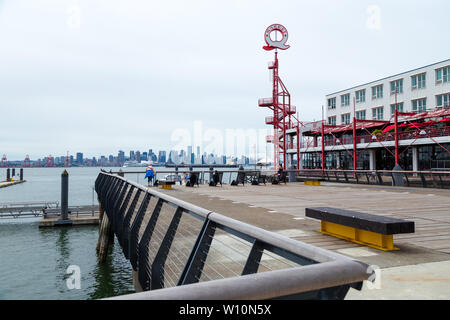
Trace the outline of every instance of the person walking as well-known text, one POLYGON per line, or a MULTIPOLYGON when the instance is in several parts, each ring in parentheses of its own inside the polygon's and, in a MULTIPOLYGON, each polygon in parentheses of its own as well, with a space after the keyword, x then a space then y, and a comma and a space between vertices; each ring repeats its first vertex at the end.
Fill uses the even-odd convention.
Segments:
POLYGON ((148 186, 153 186, 153 178, 155 177, 156 173, 152 165, 153 164, 149 164, 149 165, 146 169, 146 173, 145 178, 148 178, 148 186))

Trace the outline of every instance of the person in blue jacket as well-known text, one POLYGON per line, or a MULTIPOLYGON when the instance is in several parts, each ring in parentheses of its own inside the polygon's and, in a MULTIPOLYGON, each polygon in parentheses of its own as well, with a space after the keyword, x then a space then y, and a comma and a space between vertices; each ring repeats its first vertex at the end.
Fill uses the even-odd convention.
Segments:
POLYGON ((151 163, 147 168, 145 178, 148 178, 148 186, 153 186, 153 179, 155 176, 155 171, 151 163))

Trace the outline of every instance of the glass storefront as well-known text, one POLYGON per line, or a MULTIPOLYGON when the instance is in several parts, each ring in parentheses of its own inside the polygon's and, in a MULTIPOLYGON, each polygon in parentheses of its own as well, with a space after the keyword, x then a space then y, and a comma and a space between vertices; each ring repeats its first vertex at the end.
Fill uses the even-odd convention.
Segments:
POLYGON ((446 151, 449 150, 450 152, 450 144, 442 144, 442 146, 436 145, 422 146, 418 147, 418 162, 419 160, 418 169, 421 170, 426 170, 448 168, 450 167, 450 153, 446 151))
MULTIPOLYGON (((440 145, 417 146, 418 156, 418 170, 427 170, 443 168, 450 169, 450 143, 440 145)), ((326 169, 336 169, 353 170, 353 164, 352 149, 348 151, 336 151, 326 153, 326 169)), ((384 148, 375 149, 375 154, 376 170, 392 170, 395 165, 395 160, 394 156, 395 150, 392 146, 389 151, 384 148)), ((413 170, 413 147, 399 147, 400 156, 399 159, 399 164, 403 170, 413 170)), ((307 153, 302 155, 303 168, 316 169, 321 169, 321 152, 307 153)), ((370 150, 358 151, 357 170, 370 170, 370 150)))

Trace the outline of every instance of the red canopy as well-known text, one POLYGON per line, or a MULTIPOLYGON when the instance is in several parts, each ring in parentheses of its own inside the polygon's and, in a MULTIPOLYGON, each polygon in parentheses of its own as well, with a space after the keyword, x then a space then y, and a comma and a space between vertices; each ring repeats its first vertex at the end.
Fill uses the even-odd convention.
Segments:
POLYGON ((385 133, 389 131, 390 131, 395 128, 395 125, 391 125, 387 126, 382 132, 385 133))
POLYGON ((410 128, 414 128, 423 126, 425 124, 421 123, 420 123, 415 122, 411 123, 407 126, 410 128))
POLYGON ((438 121, 439 122, 446 122, 450 121, 450 118, 444 118, 438 121))

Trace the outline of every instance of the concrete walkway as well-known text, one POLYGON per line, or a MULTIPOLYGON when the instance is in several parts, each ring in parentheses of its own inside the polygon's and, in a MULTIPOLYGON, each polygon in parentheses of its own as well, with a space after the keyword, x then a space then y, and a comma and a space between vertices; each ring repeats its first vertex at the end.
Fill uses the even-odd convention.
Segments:
POLYGON ((174 190, 158 190, 178 198, 230 217, 322 248, 340 253, 372 265, 377 266, 381 269, 381 288, 369 290, 366 284, 362 292, 351 289, 347 299, 450 299, 450 190, 409 188, 400 188, 330 183, 324 183, 320 186, 306 186, 301 183, 292 183, 284 185, 236 186, 211 187, 204 185, 193 188, 182 186, 175 186, 174 190), (321 226, 319 221, 305 217, 305 207, 328 206, 405 219, 415 221, 416 233, 394 236, 394 244, 401 250, 386 252, 363 246, 322 234, 316 231, 321 226))
POLYGON ((381 269, 378 283, 372 284, 365 282, 361 292, 351 288, 345 299, 349 300, 446 300, 450 299, 450 261, 444 261, 442 262, 436 262, 381 269))

